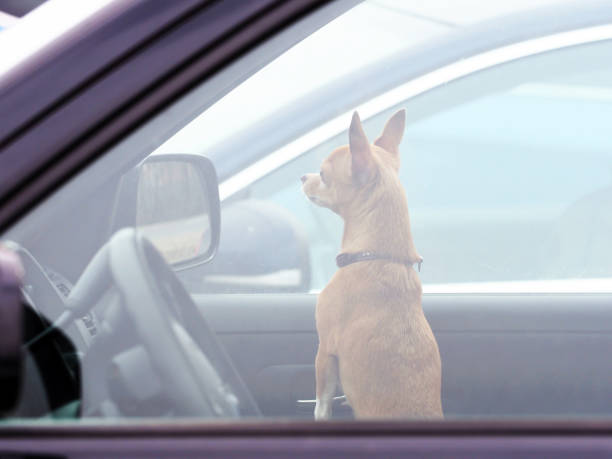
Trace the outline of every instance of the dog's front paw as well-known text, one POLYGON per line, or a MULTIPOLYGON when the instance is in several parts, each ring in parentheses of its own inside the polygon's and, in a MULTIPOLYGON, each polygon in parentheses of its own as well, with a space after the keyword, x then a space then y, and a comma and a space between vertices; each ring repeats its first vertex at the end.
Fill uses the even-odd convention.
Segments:
POLYGON ((325 420, 330 419, 331 415, 331 405, 329 401, 316 399, 314 414, 315 420, 325 420))

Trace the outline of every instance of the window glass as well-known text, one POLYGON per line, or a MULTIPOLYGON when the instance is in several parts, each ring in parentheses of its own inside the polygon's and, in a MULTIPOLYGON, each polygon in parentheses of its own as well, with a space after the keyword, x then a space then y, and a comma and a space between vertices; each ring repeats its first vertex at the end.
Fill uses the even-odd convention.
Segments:
POLYGON ((412 23, 423 26, 422 39, 438 34, 439 21, 430 29, 404 8, 389 8, 391 2, 373 0, 347 12, 224 96, 228 80, 240 80, 241 61, 201 84, 110 150, 1 236, 22 259, 25 270, 24 291, 31 322, 22 397, 13 418, 231 418, 426 418, 611 416, 612 410, 612 367, 606 362, 612 334, 609 296, 612 291, 612 138, 608 133, 612 110, 612 42, 604 40, 556 49, 454 74, 456 61, 446 63, 447 80, 432 78, 430 62, 413 62, 403 44, 412 23), (218 173, 221 205, 221 243, 212 263, 193 262, 214 243, 216 197, 207 186, 210 172, 208 157, 218 173), (333 210, 352 222, 370 221, 375 229, 352 231, 333 210), (364 21, 382 33, 362 34, 364 21), (365 202, 368 212, 348 212, 365 202), (371 249, 370 242, 379 243, 386 251, 371 249), (410 227, 403 202, 405 196, 410 213, 410 227))
MULTIPOLYGON (((422 100, 406 100, 366 120, 363 125, 370 138, 375 138, 394 109, 405 107, 413 121, 408 124, 401 146, 402 162, 400 177, 408 195, 415 243, 425 260, 421 274, 426 290, 451 289, 486 289, 499 282, 610 278, 612 267, 608 261, 612 247, 607 239, 609 225, 607 213, 612 183, 612 144, 605 122, 611 108, 610 67, 601 61, 611 46, 607 43, 530 58, 528 63, 514 63, 471 77, 471 81, 455 83, 422 96, 422 100), (425 106, 427 99, 439 105, 437 92, 444 94, 448 105, 433 113, 425 106)), ((253 200, 268 200, 293 213, 301 222, 308 235, 311 278, 310 290, 317 291, 323 288, 337 268, 335 262, 342 236, 342 220, 326 209, 317 208, 306 200, 296 179, 305 171, 317 171, 325 157, 336 147, 347 142, 347 132, 342 132, 257 180, 241 193, 253 200)), ((536 283, 510 286, 501 284, 496 288, 531 289, 536 283)), ((238 198, 227 200, 225 207, 230 211, 238 198)), ((544 288, 556 289, 554 282, 544 288)))

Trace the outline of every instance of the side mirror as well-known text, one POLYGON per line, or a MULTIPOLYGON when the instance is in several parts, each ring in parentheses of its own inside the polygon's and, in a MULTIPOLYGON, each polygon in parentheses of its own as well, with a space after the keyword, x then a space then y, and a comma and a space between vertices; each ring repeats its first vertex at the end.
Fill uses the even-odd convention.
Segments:
POLYGON ((208 262, 214 257, 219 243, 220 229, 220 209, 217 174, 213 165, 207 158, 198 155, 182 154, 151 155, 138 166, 135 188, 136 196, 134 226, 150 240, 170 265, 176 270, 182 270, 208 262))

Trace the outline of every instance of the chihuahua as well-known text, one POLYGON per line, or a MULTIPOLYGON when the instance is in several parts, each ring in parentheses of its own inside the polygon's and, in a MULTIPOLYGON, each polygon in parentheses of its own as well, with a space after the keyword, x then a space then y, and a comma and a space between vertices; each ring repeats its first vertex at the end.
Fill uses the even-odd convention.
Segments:
POLYGON ((340 384, 356 418, 408 417, 415 418, 442 418, 441 391, 441 361, 436 340, 423 312, 421 303, 422 286, 414 265, 423 262, 413 245, 406 197, 398 175, 400 163, 399 148, 405 126, 405 110, 400 110, 388 120, 380 137, 370 145, 356 111, 353 115, 349 131, 349 145, 337 148, 323 162, 319 174, 307 174, 302 177, 304 193, 311 201, 340 215, 344 221, 342 251, 335 260, 339 268, 319 295, 316 307, 316 323, 320 346, 316 358, 316 392, 315 419, 330 419, 332 400, 340 384))

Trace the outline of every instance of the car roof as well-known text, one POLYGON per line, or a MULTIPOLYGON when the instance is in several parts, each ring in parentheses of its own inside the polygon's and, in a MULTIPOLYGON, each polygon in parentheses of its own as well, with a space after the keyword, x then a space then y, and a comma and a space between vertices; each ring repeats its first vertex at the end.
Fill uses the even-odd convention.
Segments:
POLYGON ((10 74, 19 73, 19 66, 31 65, 27 63, 39 55, 52 53, 51 47, 57 47, 59 39, 65 42, 64 36, 96 14, 118 0, 88 0, 90 1, 71 4, 69 9, 65 2, 57 1, 39 2, 25 2, 21 5, 10 2, 9 6, 6 1, 0 4, 0 11, 11 14, 28 13, 0 35, 0 52, 3 58, 0 64, 0 87, 6 84, 10 74))

